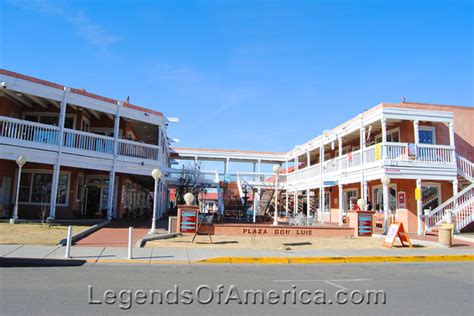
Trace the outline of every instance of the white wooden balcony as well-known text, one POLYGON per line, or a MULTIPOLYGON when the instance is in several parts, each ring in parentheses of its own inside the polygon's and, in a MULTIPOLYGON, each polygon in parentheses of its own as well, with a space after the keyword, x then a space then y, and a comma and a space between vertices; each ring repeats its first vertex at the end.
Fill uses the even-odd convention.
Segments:
MULTIPOLYGON (((49 151, 58 151, 60 143, 60 131, 59 127, 7 117, 0 116, 0 144, 12 145, 16 146, 49 151)), ((65 128, 62 143, 62 152, 82 156, 87 156, 97 158, 114 159, 114 138, 96 134, 65 128)), ((117 155, 129 161, 139 163, 144 160, 159 162, 164 160, 162 152, 159 146, 122 139, 118 139, 117 155)))
POLYGON ((376 145, 368 147, 363 150, 363 164, 362 166, 361 149, 323 162, 323 167, 321 170, 321 165, 317 164, 297 170, 288 174, 287 180, 287 184, 293 183, 294 184, 319 181, 321 177, 325 179, 337 179, 337 176, 343 173, 357 172, 363 170, 385 166, 396 166, 419 167, 428 165, 432 168, 456 168, 456 163, 454 154, 454 150, 451 146, 441 145, 431 145, 421 144, 417 145, 405 143, 388 143, 385 145, 380 145, 380 154, 376 153, 376 145))

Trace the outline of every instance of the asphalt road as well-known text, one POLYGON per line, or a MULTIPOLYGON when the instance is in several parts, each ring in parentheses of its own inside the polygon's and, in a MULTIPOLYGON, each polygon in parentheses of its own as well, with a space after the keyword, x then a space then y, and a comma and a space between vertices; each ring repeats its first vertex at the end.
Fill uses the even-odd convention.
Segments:
MULTIPOLYGON (((295 265, 242 266, 234 265, 224 266, 210 265, 150 266, 90 265, 71 267, 0 267, 0 315, 44 315, 113 314, 129 312, 136 314, 182 315, 186 313, 194 315, 233 314, 243 315, 318 314, 386 314, 449 315, 470 314, 474 305, 474 264, 470 262, 460 263, 367 264, 295 265), (191 305, 183 304, 190 301, 179 294, 184 290, 197 291, 200 285, 207 285, 215 291, 223 284, 222 294, 213 293, 213 301, 208 304, 200 304, 195 296, 191 305), (253 304, 253 296, 247 294, 247 305, 244 299, 244 290, 261 290, 264 295, 270 295, 270 299, 264 298, 264 304, 260 304, 261 296, 255 295, 257 303, 253 304), (374 295, 367 304, 368 290, 381 290, 385 292, 385 305, 379 293, 379 304, 374 303, 374 295), (135 298, 125 291, 114 301, 113 295, 119 296, 120 290, 131 290, 135 298), (346 304, 338 304, 335 294, 339 291, 338 301, 348 300, 346 304), (162 304, 159 304, 160 292, 150 293, 150 290, 161 290, 162 304), (106 304, 104 296, 105 290, 109 290, 107 299, 110 304, 106 304), (167 304, 175 302, 175 291, 179 296, 178 304, 167 304), (303 290, 310 290, 311 294, 301 294, 303 290), (137 290, 144 290, 144 294, 139 292, 136 300, 137 290), (229 304, 224 304, 228 294, 229 304), (282 300, 286 294, 286 305, 282 300), (89 300, 98 304, 88 304, 89 300), (219 296, 222 304, 217 303, 219 296), (240 297, 242 304, 237 303, 240 297), (151 305, 151 295, 154 300, 151 305)), ((207 287, 201 287, 199 298, 204 302, 211 297, 207 287)))

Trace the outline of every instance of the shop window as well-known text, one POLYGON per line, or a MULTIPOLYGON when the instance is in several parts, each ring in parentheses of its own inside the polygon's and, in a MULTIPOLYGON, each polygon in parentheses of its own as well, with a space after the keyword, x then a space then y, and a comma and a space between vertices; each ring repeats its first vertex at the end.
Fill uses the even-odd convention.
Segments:
POLYGON ((343 202, 342 200, 343 205, 343 209, 346 213, 349 210, 351 210, 357 202, 358 196, 358 190, 356 189, 352 189, 348 190, 345 190, 343 193, 343 202))
MULTIPOLYGON (((19 195, 19 202, 23 203, 40 204, 49 204, 51 191, 52 177, 52 173, 42 172, 35 172, 23 171, 21 177, 19 195)), ((58 197, 57 201, 58 205, 67 205, 69 174, 60 174, 58 184, 58 197)))
POLYGON ((434 184, 431 185, 429 184, 422 186, 422 208, 425 209, 430 209, 430 210, 434 209, 438 206, 439 206, 441 198, 441 192, 440 185, 434 184))
MULTIPOLYGON (((382 186, 378 186, 373 189, 373 206, 374 210, 379 211, 383 210, 383 191, 382 186)), ((390 185, 389 188, 389 209, 394 212, 397 208, 397 199, 396 201, 397 191, 395 185, 390 185)))

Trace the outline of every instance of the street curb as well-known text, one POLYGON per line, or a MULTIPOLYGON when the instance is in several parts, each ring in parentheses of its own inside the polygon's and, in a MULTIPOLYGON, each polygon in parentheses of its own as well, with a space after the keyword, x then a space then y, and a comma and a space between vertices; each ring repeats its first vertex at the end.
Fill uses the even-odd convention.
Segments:
POLYGON ((474 261, 474 255, 423 255, 421 256, 360 256, 338 257, 222 257, 200 260, 192 263, 207 264, 309 264, 348 263, 381 263, 404 262, 433 262, 456 261, 474 261))
MULTIPOLYGON (((72 242, 73 244, 82 239, 95 232, 96 231, 109 224, 112 221, 107 219, 95 225, 91 226, 91 227, 72 236, 72 242)), ((59 247, 60 246, 65 246, 67 242, 66 238, 63 239, 58 242, 59 247)))

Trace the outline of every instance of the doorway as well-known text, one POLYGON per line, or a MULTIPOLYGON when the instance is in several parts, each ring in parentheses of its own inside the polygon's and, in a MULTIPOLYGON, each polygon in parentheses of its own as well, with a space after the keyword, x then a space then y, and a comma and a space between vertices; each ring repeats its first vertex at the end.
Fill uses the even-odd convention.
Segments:
POLYGON ((101 192, 101 188, 98 186, 88 185, 86 189, 86 216, 94 217, 96 214, 100 212, 101 192))

